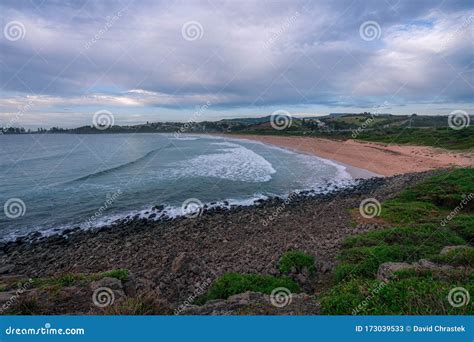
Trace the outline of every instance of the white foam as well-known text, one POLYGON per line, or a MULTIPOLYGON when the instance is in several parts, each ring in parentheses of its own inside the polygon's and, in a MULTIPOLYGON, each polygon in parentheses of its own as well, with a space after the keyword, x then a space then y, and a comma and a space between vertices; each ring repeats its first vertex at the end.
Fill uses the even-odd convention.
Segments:
POLYGON ((198 140, 198 138, 194 137, 181 137, 177 138, 173 137, 175 138, 168 138, 171 140, 186 141, 191 141, 198 140))
POLYGON ((189 160, 177 162, 173 165, 177 169, 176 172, 181 177, 197 176, 206 177, 214 177, 233 181, 254 182, 266 182, 272 179, 272 175, 277 172, 267 160, 255 152, 240 145, 228 142, 221 143, 212 143, 226 148, 219 148, 216 153, 200 155, 189 160))

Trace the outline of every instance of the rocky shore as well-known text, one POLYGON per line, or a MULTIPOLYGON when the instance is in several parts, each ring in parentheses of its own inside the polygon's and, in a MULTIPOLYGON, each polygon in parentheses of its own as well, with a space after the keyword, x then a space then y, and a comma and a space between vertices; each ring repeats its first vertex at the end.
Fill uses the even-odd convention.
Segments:
MULTIPOLYGON (((11 280, 52 277, 64 274, 94 274, 116 269, 128 269, 132 278, 125 284, 115 284, 123 298, 150 298, 163 308, 163 313, 171 313, 185 303, 189 314, 211 314, 213 310, 195 308, 193 300, 200 294, 219 276, 227 272, 254 273, 278 275, 277 261, 284 252, 296 249, 304 251, 315 257, 317 276, 310 284, 301 279, 300 284, 307 294, 300 294, 294 301, 303 307, 291 309, 291 313, 318 313, 318 305, 307 301, 308 296, 317 294, 331 285, 331 271, 336 263, 335 256, 346 236, 384 227, 384 223, 376 221, 354 224, 350 210, 359 207, 360 202, 367 198, 374 198, 381 202, 394 196, 406 187, 415 184, 439 171, 429 171, 382 178, 373 178, 359 181, 355 186, 325 194, 310 196, 304 194, 291 196, 286 200, 276 198, 263 200, 251 207, 217 208, 205 211, 198 217, 159 221, 141 219, 124 222, 95 231, 68 231, 63 234, 29 241, 25 239, 3 244, 0 250, 0 284, 6 284, 11 280)), ((82 313, 97 312, 97 308, 90 301, 93 289, 100 285, 96 284, 90 287, 66 289, 64 294, 44 292, 45 297, 35 306, 34 313, 82 313), (50 305, 61 300, 62 305, 50 305)), ((227 300, 235 304, 214 303, 219 312, 229 313, 229 307, 238 307, 242 301, 240 297, 227 300)), ((275 307, 267 311, 263 309, 245 313, 275 313, 275 307)), ((264 300, 264 296, 250 293, 248 296, 264 300)), ((28 292, 41 290, 28 288, 28 292)), ((0 300, 9 297, 3 294, 0 300)))

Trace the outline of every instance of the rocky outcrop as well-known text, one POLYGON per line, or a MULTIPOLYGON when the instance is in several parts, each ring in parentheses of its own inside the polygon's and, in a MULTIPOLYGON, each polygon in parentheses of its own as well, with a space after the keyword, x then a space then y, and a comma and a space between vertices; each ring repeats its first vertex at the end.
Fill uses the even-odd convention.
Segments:
POLYGON ((185 315, 242 315, 251 313, 254 314, 279 315, 291 315, 300 314, 310 315, 319 314, 320 307, 318 302, 313 298, 305 293, 297 294, 291 294, 284 302, 272 303, 271 296, 264 294, 250 291, 232 296, 225 300, 212 300, 201 306, 192 305, 188 306, 181 310, 180 314, 185 315))

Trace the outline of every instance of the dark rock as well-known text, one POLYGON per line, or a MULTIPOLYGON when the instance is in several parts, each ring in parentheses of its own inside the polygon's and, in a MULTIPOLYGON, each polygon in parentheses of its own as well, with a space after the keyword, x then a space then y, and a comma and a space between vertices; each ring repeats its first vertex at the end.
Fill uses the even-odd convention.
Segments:
POLYGON ((8 264, 0 266, 0 274, 4 274, 9 273, 15 268, 15 266, 11 264, 8 264))

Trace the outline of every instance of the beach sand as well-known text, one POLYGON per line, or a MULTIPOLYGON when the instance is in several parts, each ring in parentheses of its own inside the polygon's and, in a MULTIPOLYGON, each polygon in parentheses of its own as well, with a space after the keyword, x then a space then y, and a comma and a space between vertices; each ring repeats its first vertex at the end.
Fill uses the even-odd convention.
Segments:
POLYGON ((423 171, 454 166, 469 167, 474 167, 474 152, 460 152, 424 146, 394 145, 350 140, 342 141, 308 137, 263 136, 259 135, 226 135, 230 137, 247 139, 275 145, 296 151, 315 155, 323 158, 330 159, 348 166, 348 171, 358 172, 357 168, 364 169, 379 175, 386 176, 423 171))

